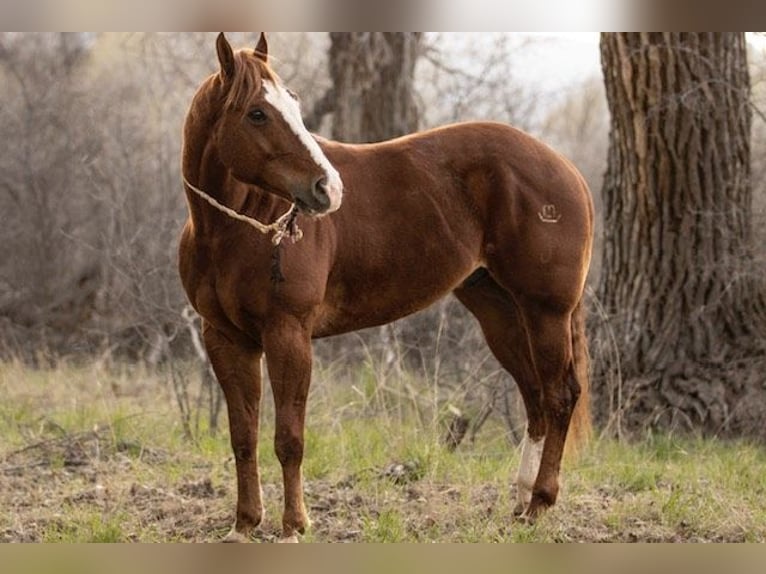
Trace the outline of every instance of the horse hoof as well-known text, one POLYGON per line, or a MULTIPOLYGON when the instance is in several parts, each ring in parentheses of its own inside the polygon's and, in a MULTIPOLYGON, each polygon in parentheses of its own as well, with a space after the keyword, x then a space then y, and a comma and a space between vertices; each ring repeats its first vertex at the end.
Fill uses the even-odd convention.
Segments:
POLYGON ((552 505, 545 502, 536 497, 533 497, 529 504, 523 512, 517 517, 520 523, 528 525, 534 525, 540 516, 549 509, 552 505))
POLYGON ((296 535, 295 533, 290 536, 281 538, 279 539, 278 543, 299 543, 299 539, 297 533, 296 535))
POLYGON ((525 511, 522 513, 516 516, 516 521, 520 524, 528 526, 533 526, 537 520, 536 516, 525 511))
POLYGON ((249 543, 250 541, 248 537, 232 528, 232 530, 227 534, 223 540, 223 543, 249 543))

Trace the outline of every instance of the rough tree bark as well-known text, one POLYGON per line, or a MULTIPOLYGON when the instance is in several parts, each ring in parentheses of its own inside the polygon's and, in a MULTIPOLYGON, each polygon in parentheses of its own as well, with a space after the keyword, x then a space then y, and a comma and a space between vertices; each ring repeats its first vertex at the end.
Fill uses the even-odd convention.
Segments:
POLYGON ((413 82, 415 65, 420 51, 422 33, 353 32, 353 33, 330 33, 329 65, 334 87, 316 103, 312 114, 305 119, 309 129, 317 129, 324 114, 333 113, 332 138, 349 142, 368 142, 385 140, 414 131, 418 128, 418 114, 414 94, 413 82))
POLYGON ((619 379, 606 377, 607 364, 594 365, 604 387, 597 405, 603 423, 622 417, 617 427, 635 430, 650 427, 693 429, 716 435, 746 434, 766 437, 761 421, 766 414, 766 390, 764 386, 764 297, 758 274, 753 272, 750 167, 750 89, 744 33, 604 33, 601 39, 601 56, 611 120, 608 166, 603 189, 605 221, 603 267, 597 294, 605 319, 594 326, 599 340, 610 340, 619 357, 619 379))

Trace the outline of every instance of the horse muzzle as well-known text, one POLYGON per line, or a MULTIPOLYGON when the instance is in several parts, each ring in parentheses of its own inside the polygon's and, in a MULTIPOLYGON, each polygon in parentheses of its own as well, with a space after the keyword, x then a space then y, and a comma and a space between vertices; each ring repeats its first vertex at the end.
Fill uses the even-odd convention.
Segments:
POLYGON ((331 213, 339 209, 342 202, 343 190, 343 185, 339 178, 335 178, 328 179, 325 175, 314 180, 309 190, 295 195, 294 200, 299 209, 304 213, 311 216, 319 216, 331 213))

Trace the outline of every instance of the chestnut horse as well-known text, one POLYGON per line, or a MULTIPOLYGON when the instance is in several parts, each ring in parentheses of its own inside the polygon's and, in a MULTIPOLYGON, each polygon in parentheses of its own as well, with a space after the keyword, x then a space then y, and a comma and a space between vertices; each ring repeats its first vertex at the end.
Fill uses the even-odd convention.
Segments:
POLYGON ((301 468, 304 451, 305 410, 312 368, 312 339, 383 324, 414 313, 452 292, 476 316, 491 351, 518 383, 529 420, 517 480, 517 514, 530 519, 557 500, 560 463, 568 431, 572 442, 583 439, 589 431, 587 361, 582 298, 592 245, 593 211, 588 187, 571 163, 545 145, 517 129, 497 123, 461 123, 375 144, 349 145, 312 136, 303 125, 298 103, 269 65, 267 42, 262 34, 256 49, 234 52, 222 33, 216 41, 220 70, 203 82, 192 102, 185 122, 182 168, 190 215, 180 240, 179 271, 190 302, 203 319, 203 340, 226 400, 237 476, 236 520, 227 540, 245 540, 262 519, 263 510, 257 451, 263 356, 266 360, 276 408, 275 450, 284 474, 283 537, 294 540, 310 524, 304 507, 301 468))

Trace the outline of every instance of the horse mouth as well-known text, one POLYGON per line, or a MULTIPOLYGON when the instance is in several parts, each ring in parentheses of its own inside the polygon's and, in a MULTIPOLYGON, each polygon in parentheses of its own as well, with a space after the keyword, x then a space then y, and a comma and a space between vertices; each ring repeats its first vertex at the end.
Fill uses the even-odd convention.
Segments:
POLYGON ((298 209, 301 213, 311 217, 318 217, 324 214, 328 210, 322 206, 317 206, 311 205, 307 202, 302 199, 295 197, 294 202, 298 209))
POLYGON ((314 215, 314 210, 308 206, 308 204, 301 199, 295 198, 294 200, 295 204, 300 212, 307 215, 314 215))

